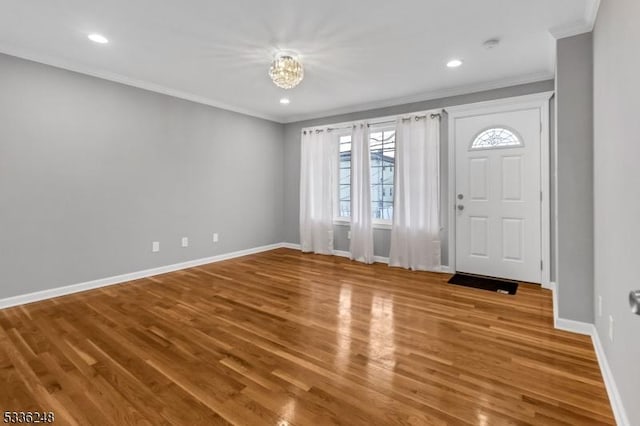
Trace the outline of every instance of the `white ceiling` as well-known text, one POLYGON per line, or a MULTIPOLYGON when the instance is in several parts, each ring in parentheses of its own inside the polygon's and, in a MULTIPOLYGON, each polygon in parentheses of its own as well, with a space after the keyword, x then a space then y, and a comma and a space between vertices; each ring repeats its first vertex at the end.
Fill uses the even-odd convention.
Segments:
POLYGON ((196 101, 282 122, 406 102, 551 78, 554 70, 554 45, 552 35, 561 36, 587 31, 593 26, 598 0, 289 0, 134 0, 3 0, 0 4, 0 51, 6 53, 196 101), (305 68, 305 79, 297 88, 287 91, 274 86, 267 75, 269 65, 277 49, 293 50, 301 55, 305 68), (94 44, 87 39, 88 33, 101 33, 111 41, 106 45, 94 44), (497 49, 485 50, 481 42, 497 36, 503 41, 497 49), (464 59, 464 65, 453 71, 444 64, 453 57, 464 59), (291 99, 291 105, 280 105, 279 99, 285 95, 291 99))

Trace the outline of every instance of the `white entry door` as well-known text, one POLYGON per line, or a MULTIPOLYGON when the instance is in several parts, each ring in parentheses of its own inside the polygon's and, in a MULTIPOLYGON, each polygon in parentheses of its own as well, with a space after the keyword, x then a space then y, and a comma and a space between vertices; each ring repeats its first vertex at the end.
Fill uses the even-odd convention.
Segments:
POLYGON ((542 121, 540 108, 520 109, 515 108, 509 111, 492 112, 485 109, 475 114, 467 114, 454 120, 456 209, 456 271, 537 283, 541 283, 541 143, 542 121))

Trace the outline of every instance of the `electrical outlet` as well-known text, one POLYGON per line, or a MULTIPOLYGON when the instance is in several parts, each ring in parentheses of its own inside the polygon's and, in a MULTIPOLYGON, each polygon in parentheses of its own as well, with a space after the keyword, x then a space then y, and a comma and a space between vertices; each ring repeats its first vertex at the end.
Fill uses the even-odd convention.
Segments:
POLYGON ((351 237, 351 231, 348 231, 347 235, 347 239, 349 239, 350 241, 351 237))
POLYGON ((218 233, 214 233, 213 236, 213 242, 216 243, 219 241, 219 237, 218 233))
POLYGON ((597 310, 599 318, 600 317, 602 316, 602 298, 599 294, 598 296, 598 305, 597 310))
POLYGON ((612 316, 610 314, 609 319, 609 338, 612 343, 614 340, 614 320, 612 316))
POLYGON ((160 243, 156 241, 154 242, 152 242, 152 252, 159 252, 160 250, 160 243))
POLYGON ((182 247, 187 247, 189 246, 189 242, 188 237, 183 237, 181 243, 182 247))

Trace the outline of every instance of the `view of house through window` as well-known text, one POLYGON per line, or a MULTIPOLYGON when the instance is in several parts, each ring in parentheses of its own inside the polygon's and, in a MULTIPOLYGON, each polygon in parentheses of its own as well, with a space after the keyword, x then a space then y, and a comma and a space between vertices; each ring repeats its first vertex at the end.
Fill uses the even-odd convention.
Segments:
MULTIPOLYGON (((372 219, 382 221, 391 221, 393 216, 394 176, 395 152, 395 128, 375 128, 370 131, 370 149, 371 185, 372 219)), ((349 218, 351 214, 351 135, 344 135, 339 137, 339 177, 337 218, 349 218)))
POLYGON ((372 218, 383 221, 391 221, 393 216, 394 178, 395 150, 395 128, 387 128, 385 129, 373 129, 370 133, 370 147, 371 159, 370 163, 371 171, 371 188, 372 218))

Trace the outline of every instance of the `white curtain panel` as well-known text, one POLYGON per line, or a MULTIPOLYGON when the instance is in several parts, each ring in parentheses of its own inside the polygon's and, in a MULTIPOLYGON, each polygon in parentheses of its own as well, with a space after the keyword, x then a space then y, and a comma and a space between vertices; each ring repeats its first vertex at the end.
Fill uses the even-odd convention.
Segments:
POLYGON ((338 140, 326 129, 313 129, 303 131, 301 143, 301 171, 300 194, 300 234, 301 248, 303 252, 313 252, 319 254, 333 254, 333 209, 334 188, 337 184, 338 152, 338 140))
POLYGON ((367 123, 356 123, 353 129, 351 151, 351 229, 350 252, 351 259, 365 263, 373 263, 374 259, 373 246, 373 233, 371 213, 370 160, 369 131, 367 123))
POLYGON ((399 118, 397 122, 396 136, 395 185, 394 206, 389 265, 417 270, 441 271, 441 254, 439 234, 440 188, 439 152, 440 142, 440 121, 436 118, 432 118, 428 112, 427 117, 415 116, 399 118))

